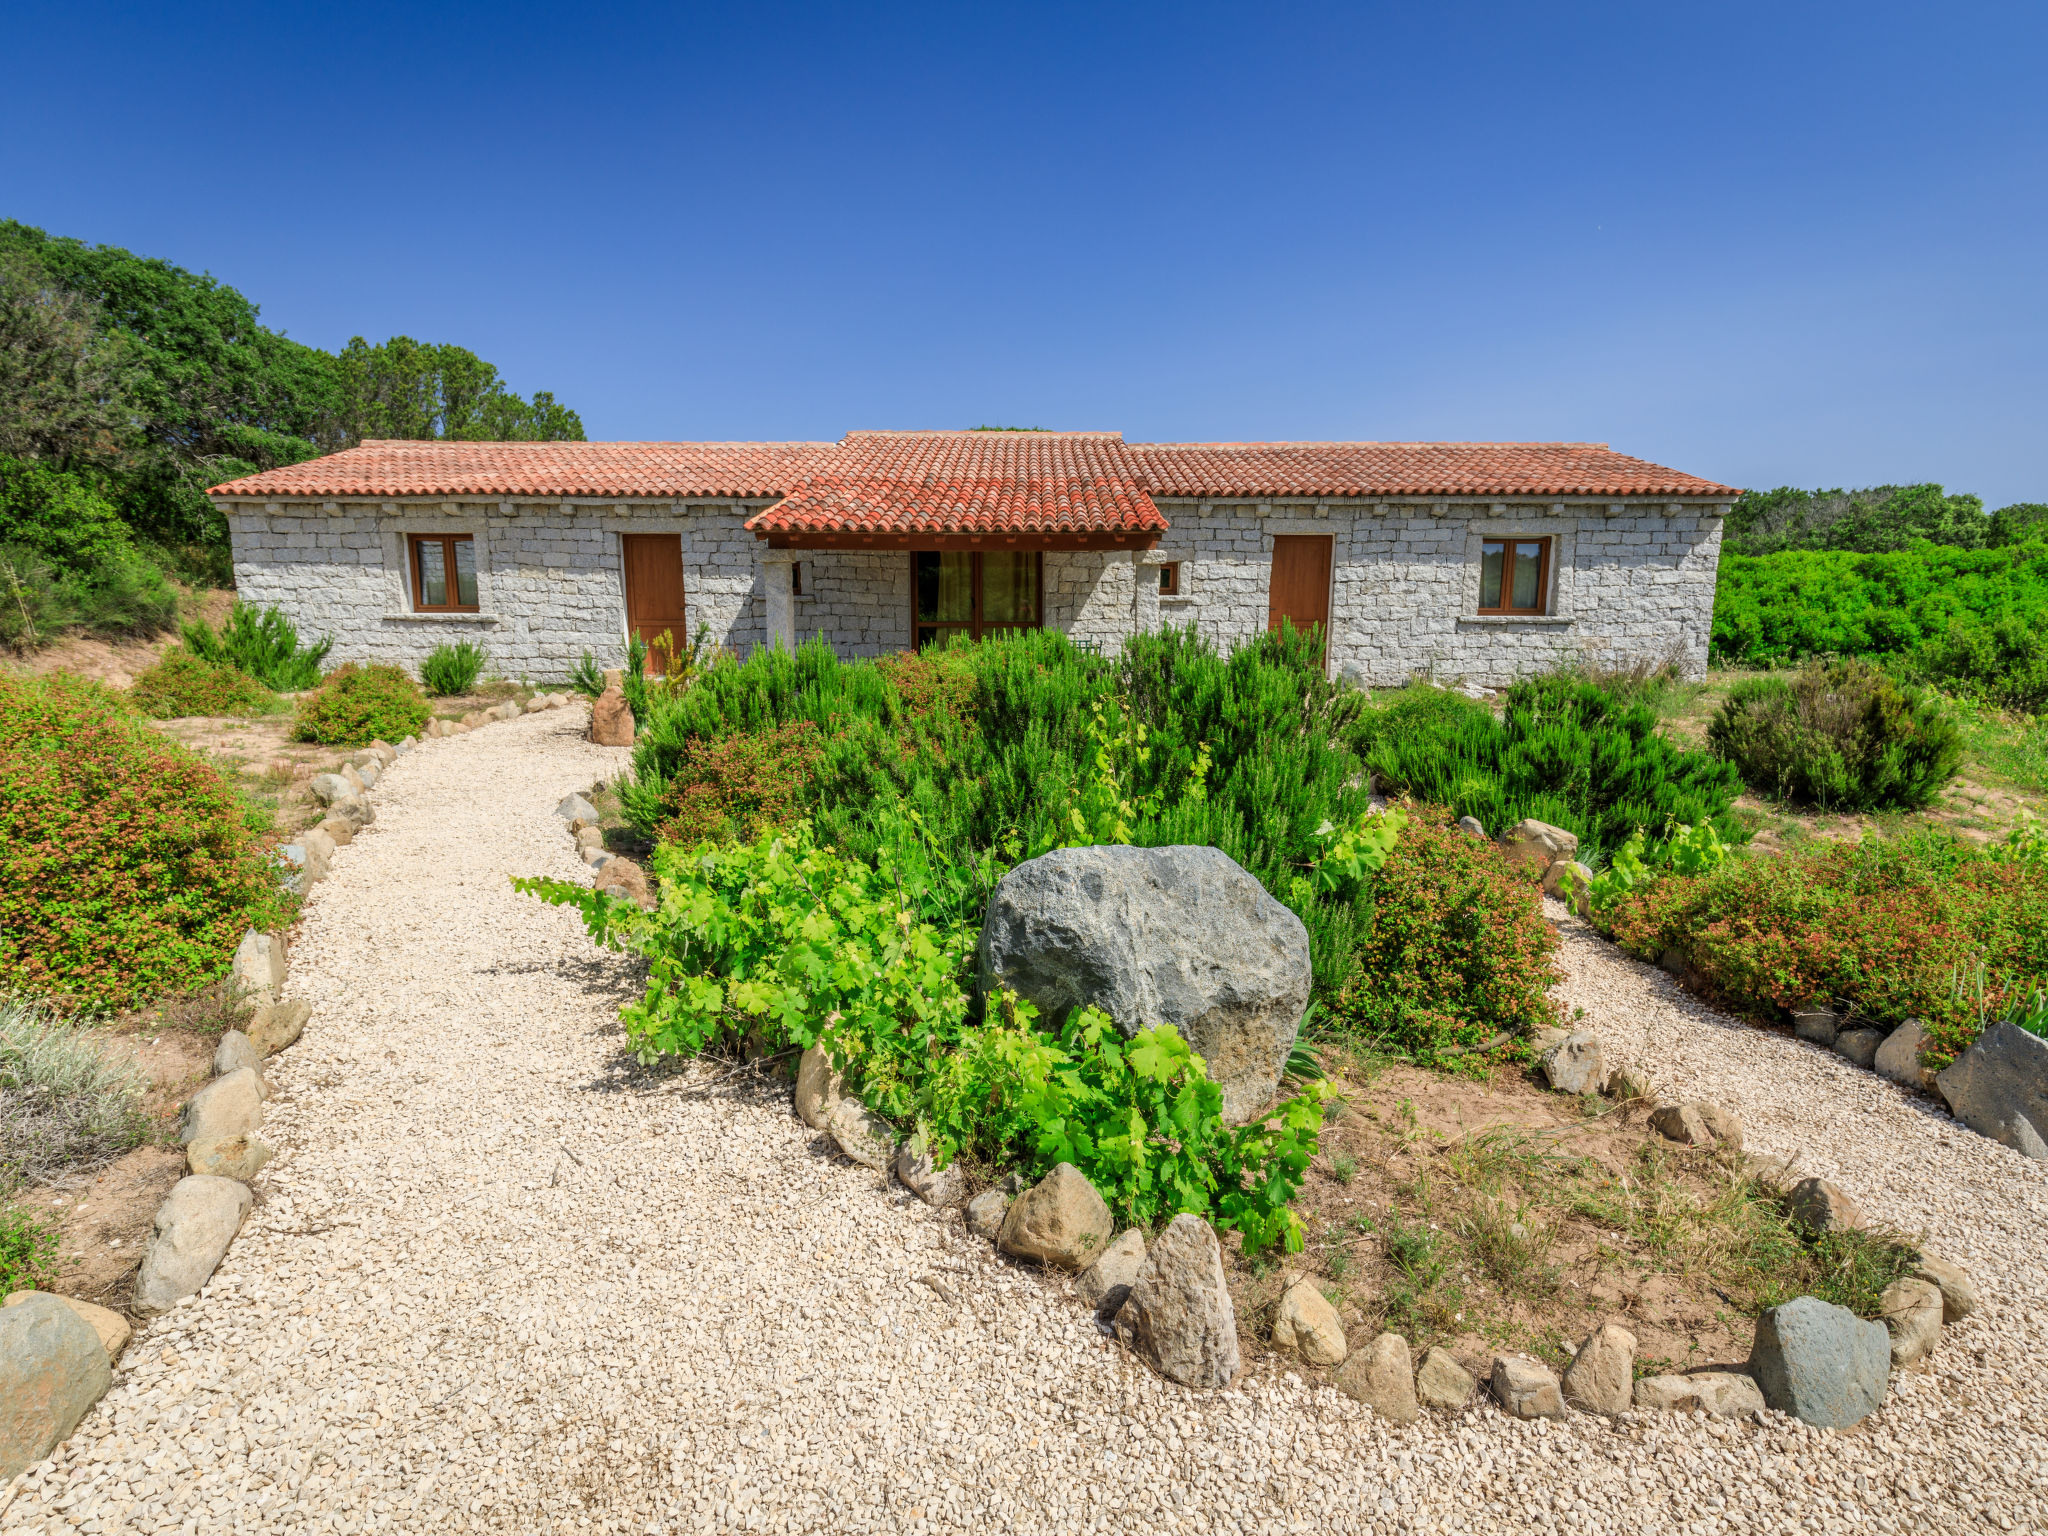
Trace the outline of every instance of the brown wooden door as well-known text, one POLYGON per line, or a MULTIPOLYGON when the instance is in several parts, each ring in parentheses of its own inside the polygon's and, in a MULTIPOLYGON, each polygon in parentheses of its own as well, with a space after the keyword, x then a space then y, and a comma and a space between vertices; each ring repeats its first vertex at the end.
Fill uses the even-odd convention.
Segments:
POLYGON ((1332 536, 1275 535, 1269 599, 1269 630, 1278 630, 1283 620, 1291 621, 1297 632, 1314 627, 1324 636, 1325 655, 1330 611, 1333 541, 1332 536))
POLYGON ((649 669, 665 673, 670 659, 663 636, 679 647, 688 643, 684 583, 679 534, 622 534, 625 596, 629 630, 641 637, 649 649, 649 669))

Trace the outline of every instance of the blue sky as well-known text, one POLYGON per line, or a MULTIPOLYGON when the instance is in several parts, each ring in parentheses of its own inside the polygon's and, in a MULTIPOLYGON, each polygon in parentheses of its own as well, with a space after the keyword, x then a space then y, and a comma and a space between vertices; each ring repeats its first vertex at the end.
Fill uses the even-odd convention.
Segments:
POLYGON ((1585 439, 1746 486, 1936 479, 1999 503, 2048 495, 2048 5, 775 7, 111 6, 9 4, 1 16, 16 65, 0 98, 0 214, 206 270, 248 293, 271 325, 322 347, 398 333, 473 347, 523 392, 549 387, 604 438, 834 438, 848 428, 1000 424, 1121 429, 1130 439, 1585 439))

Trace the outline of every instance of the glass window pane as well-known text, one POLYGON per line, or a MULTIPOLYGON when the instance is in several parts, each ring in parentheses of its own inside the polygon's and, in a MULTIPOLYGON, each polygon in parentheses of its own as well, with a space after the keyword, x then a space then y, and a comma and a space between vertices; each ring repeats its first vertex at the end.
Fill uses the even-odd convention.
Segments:
POLYGON ((1502 572, 1505 546, 1501 543, 1487 542, 1482 545, 1482 561, 1480 607, 1491 608, 1501 606, 1502 572))
POLYGON ((988 623, 1033 623, 1036 619, 1038 601, 1037 584, 1038 562, 1034 552, 995 552, 982 556, 982 617, 988 623))
POLYGON ((456 601, 459 606, 470 607, 478 606, 473 539, 465 538, 454 543, 454 556, 456 591, 456 601))
POLYGON ((439 540, 423 540, 416 541, 415 547, 418 564, 420 601, 421 607, 443 607, 447 605, 447 596, 444 563, 444 546, 439 540))
POLYGON ((916 615, 920 621, 967 622, 972 618, 972 554, 965 552, 918 552, 913 557, 915 565, 916 615))
POLYGON ((1535 610, 1539 605, 1539 581, 1541 573, 1541 544, 1534 542, 1518 542, 1516 546, 1516 556, 1513 568, 1511 607, 1520 610, 1535 610))

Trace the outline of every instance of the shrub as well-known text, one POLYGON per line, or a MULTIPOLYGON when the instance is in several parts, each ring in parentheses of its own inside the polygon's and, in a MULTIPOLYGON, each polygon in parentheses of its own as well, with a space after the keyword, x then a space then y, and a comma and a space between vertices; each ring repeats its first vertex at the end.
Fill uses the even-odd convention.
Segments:
POLYGON ((2048 711, 2048 638, 2037 624, 2010 617, 1987 622, 1962 618, 1952 623, 1945 633, 1926 642, 1913 655, 1907 668, 1913 676, 1938 684, 1948 691, 2009 710, 2037 714, 2048 711))
POLYGON ((465 640, 452 644, 445 642, 437 644, 420 667, 421 680, 428 693, 443 697, 468 693, 481 674, 486 660, 483 648, 470 641, 465 640))
POLYGON ((1730 809, 1742 786, 1737 773, 1710 753, 1679 749, 1659 733, 1656 711, 1595 683, 1557 674, 1521 681, 1508 690, 1500 719, 1484 705, 1424 684, 1402 691, 1388 704, 1362 715, 1351 737, 1383 786, 1476 818, 1494 834, 1529 816, 1578 835, 1588 855, 1618 845, 1633 833, 1657 830, 1671 823, 1712 824, 1725 839, 1744 836, 1730 809))
POLYGON ((60 569, 76 574, 93 572, 132 553, 130 533, 110 501, 84 476, 55 468, 44 462, 0 454, 0 543, 28 549, 60 569))
POLYGON ((139 1143, 147 1129, 140 1107, 147 1081, 132 1063, 112 1060, 88 1027, 59 1020, 24 1000, 0 997, 0 1189, 18 1181, 94 1169, 139 1143))
POLYGON ((232 664, 206 660, 180 645, 171 645, 154 665, 138 676, 128 694, 131 704, 153 718, 166 719, 193 716, 220 716, 259 713, 275 703, 273 696, 260 683, 232 664))
POLYGON ((809 778, 820 752, 815 725, 799 719, 758 734, 740 734, 688 743, 663 794, 663 819, 656 828, 657 837, 689 848, 706 841, 751 841, 763 832, 788 826, 801 815, 809 778))
POLYGON ((317 691, 300 699, 294 733, 296 739, 340 746, 361 746, 378 739, 394 742, 420 731, 431 711, 417 684, 398 667, 386 664, 359 666, 351 662, 330 673, 317 691))
POLYGON ((1934 693, 1913 686, 1901 688, 1877 668, 1858 660, 1810 663, 1793 678, 1765 677, 1746 680, 1733 687, 1708 728, 1709 744, 1736 766, 1746 784, 1760 793, 1827 809, 1866 810, 1925 807, 1954 774, 1962 758, 1962 735, 1934 693))
POLYGON ((232 785, 203 758, 163 738, 106 690, 66 675, 29 679, 0 674, 0 985, 36 996, 59 995, 78 1006, 115 1006, 167 991, 195 988, 221 975, 245 929, 279 927, 292 911, 274 863, 255 843, 232 785))
POLYGON ((1618 943, 1638 957, 1655 961, 1667 948, 1682 952, 1709 990, 1735 1009, 1768 1021, 1822 1000, 1889 1027, 1915 1016, 1927 1024, 1937 1065, 1951 1058, 1974 1038, 1982 1017, 2029 997, 2048 983, 2048 860, 2029 855, 2024 839, 1990 850, 1930 831, 1899 839, 1876 839, 1729 862, 1705 874, 1657 879, 1623 893, 1603 915, 1618 943), (1972 977, 1985 975, 1981 1000, 1972 977))
POLYGON ((297 692, 312 688, 319 682, 321 665, 332 646, 331 637, 301 648, 295 628, 282 611, 274 606, 261 611, 238 601, 231 609, 218 635, 201 619, 181 626, 185 645, 195 656, 219 664, 235 666, 267 687, 278 692, 297 692))
POLYGON ((98 634, 146 637, 169 629, 176 618, 177 598, 160 571, 147 557, 133 550, 116 553, 87 571, 69 571, 24 546, 0 544, 0 643, 23 652, 45 644, 67 630, 82 629, 98 634))
POLYGON ((28 1211, 11 1205, 0 1204, 0 1286, 6 1293, 40 1288, 53 1277, 59 1240, 57 1231, 28 1211))

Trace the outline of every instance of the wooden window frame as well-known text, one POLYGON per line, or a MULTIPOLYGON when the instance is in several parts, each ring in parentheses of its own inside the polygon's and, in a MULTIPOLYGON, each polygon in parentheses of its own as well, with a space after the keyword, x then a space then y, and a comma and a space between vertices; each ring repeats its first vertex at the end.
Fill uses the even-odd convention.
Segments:
POLYGON ((1182 590, 1181 571, 1182 562, 1178 561, 1161 562, 1159 566, 1160 572, 1158 594, 1162 598, 1183 596, 1182 590))
MULTIPOLYGON (((931 628, 941 632, 928 643, 936 643, 953 631, 965 631, 978 642, 986 634, 1045 627, 1045 589, 1042 551, 1021 551, 1032 555, 1036 563, 1035 580, 1037 599, 1035 619, 1029 624, 1012 621, 984 621, 982 617, 982 550, 970 551, 972 562, 970 581, 970 619, 963 621, 927 621, 920 618, 917 611, 917 559, 923 553, 955 553, 959 551, 913 550, 908 553, 910 578, 909 607, 911 649, 921 649, 917 634, 921 628, 931 628)), ((1019 552, 998 550, 1002 554, 1019 552)))
POLYGON ((480 613, 481 585, 481 567, 475 560, 475 536, 469 533, 423 534, 407 534, 406 549, 414 611, 424 613, 480 613), (459 542, 472 545, 473 571, 478 583, 478 603, 465 604, 455 601, 434 605, 425 602, 419 550, 424 543, 441 545, 446 589, 452 595, 458 592, 454 548, 459 542))
POLYGON ((1480 539, 1480 586, 1481 604, 1477 609, 1478 615, 1505 617, 1540 617, 1548 614, 1555 536, 1514 535, 1485 535, 1480 539), (1511 598, 1517 560, 1516 545, 1531 543, 1539 545, 1536 604, 1528 608, 1512 607, 1506 600, 1511 598), (1503 553, 1501 588, 1502 604, 1489 607, 1484 604, 1484 563, 1487 546, 1500 543, 1503 553))

